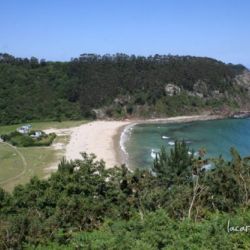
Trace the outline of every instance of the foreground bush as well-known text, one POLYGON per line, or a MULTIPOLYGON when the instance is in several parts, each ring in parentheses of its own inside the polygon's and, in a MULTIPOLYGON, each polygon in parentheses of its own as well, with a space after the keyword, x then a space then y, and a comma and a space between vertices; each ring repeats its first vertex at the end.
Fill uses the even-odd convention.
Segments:
POLYGON ((43 132, 41 137, 34 139, 30 135, 22 134, 16 131, 6 135, 2 135, 1 137, 4 141, 8 142, 14 146, 21 147, 43 146, 50 146, 56 137, 56 134, 54 133, 46 134, 44 133, 43 132))
MULTIPOLYGON (((128 221, 106 221, 100 229, 89 232, 84 232, 73 234, 67 246, 63 246, 58 243, 49 243, 45 246, 39 246, 35 249, 41 250, 58 249, 94 249, 98 250, 109 249, 125 250, 130 249, 143 249, 148 250, 167 249, 171 250, 182 249, 198 250, 203 249, 210 250, 219 249, 223 250, 240 249, 250 249, 250 241, 249 232, 241 232, 235 233, 227 231, 228 220, 233 225, 243 225, 250 224, 250 211, 245 212, 237 211, 237 215, 232 216, 228 214, 214 214, 201 222, 195 223, 189 220, 177 221, 169 218, 164 210, 160 209, 155 212, 147 213, 143 220, 138 216, 133 217, 128 221)), ((29 245, 26 249, 34 249, 34 247, 29 245)))
POLYGON ((207 160, 201 157, 188 156, 188 149, 185 144, 177 142, 175 148, 168 155, 163 149, 155 161, 152 171, 138 170, 131 172, 123 166, 119 168, 106 169, 104 161, 96 161, 93 155, 82 154, 83 159, 69 162, 63 160, 58 167, 58 171, 47 180, 40 180, 34 176, 27 185, 20 185, 15 188, 12 194, 0 190, 0 249, 21 249, 25 246, 32 248, 38 246, 42 249, 83 249, 232 249, 245 248, 249 246, 249 233, 227 233, 227 221, 232 218, 232 225, 250 225, 249 199, 250 187, 250 163, 248 158, 241 158, 237 151, 232 149, 232 160, 228 163, 221 158, 213 160, 215 168, 205 171, 203 167, 207 160))

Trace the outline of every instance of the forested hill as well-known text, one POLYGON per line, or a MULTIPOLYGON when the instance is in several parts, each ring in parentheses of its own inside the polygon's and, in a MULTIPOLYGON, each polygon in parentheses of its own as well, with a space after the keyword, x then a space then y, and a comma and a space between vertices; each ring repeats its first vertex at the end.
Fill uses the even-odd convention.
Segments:
POLYGON ((250 75, 244 66, 228 64, 209 58, 185 56, 164 56, 158 55, 146 57, 136 56, 129 56, 124 54, 108 55, 83 54, 79 57, 67 62, 48 62, 34 58, 16 58, 7 54, 0 54, 0 124, 18 123, 33 120, 51 120, 76 119, 87 117, 107 118, 142 117, 155 117, 193 113, 198 113, 205 110, 216 112, 236 110, 247 108, 249 103, 250 75))

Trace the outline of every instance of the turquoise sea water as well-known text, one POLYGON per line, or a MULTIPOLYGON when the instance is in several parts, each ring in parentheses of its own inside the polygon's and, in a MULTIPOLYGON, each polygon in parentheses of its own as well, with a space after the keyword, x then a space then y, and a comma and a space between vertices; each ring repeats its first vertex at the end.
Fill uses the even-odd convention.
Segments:
POLYGON ((172 148, 175 140, 185 140, 189 145, 190 150, 198 151, 201 148, 205 148, 207 152, 207 157, 216 157, 220 155, 229 160, 231 157, 229 151, 232 146, 237 148, 242 156, 246 156, 250 155, 250 118, 244 119, 229 119, 206 121, 198 121, 185 123, 167 124, 160 123, 158 124, 139 124, 127 130, 127 138, 124 143, 124 147, 128 154, 127 162, 130 167, 149 168, 152 166, 153 159, 155 156, 155 152, 159 151, 163 144, 168 149, 172 148))

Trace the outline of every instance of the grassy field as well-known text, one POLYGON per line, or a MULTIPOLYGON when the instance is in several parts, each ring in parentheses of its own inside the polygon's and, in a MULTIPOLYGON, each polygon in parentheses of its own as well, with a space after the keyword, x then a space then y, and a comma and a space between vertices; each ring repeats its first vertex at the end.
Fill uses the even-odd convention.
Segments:
MULTIPOLYGON (((31 177, 35 175, 41 178, 45 178, 53 171, 47 168, 53 166, 63 155, 63 149, 56 149, 52 146, 48 147, 25 147, 27 148, 19 147, 14 147, 10 145, 4 143, 0 143, 0 186, 8 191, 12 191, 16 185, 21 184, 28 182, 31 177)), ((87 122, 88 121, 66 121, 62 122, 43 122, 31 123, 33 129, 37 129, 42 130, 50 128, 58 128, 56 129, 75 127, 87 122)), ((0 126, 0 135, 8 133, 13 131, 19 127, 24 124, 18 124, 20 125, 0 126)), ((70 137, 65 135, 63 136, 58 136, 55 140, 53 144, 66 144, 70 137)))
MULTIPOLYGON (((64 128, 68 128, 78 126, 82 124, 87 121, 64 121, 62 122, 41 122, 27 123, 32 125, 32 129, 37 130, 41 130, 51 128, 58 128, 56 129, 64 128)), ((9 133, 15 130, 19 127, 26 124, 14 124, 16 125, 0 126, 0 135, 4 134, 9 133)))

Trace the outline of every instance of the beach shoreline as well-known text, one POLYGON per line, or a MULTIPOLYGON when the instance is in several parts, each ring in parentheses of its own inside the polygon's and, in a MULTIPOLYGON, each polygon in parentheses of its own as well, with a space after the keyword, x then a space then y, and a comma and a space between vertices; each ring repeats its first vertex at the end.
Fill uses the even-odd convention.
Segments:
MULTIPOLYGON (((65 146, 64 157, 68 160, 82 159, 81 154, 83 152, 96 154, 97 160, 104 160, 106 164, 106 168, 111 168, 115 166, 119 166, 127 163, 127 157, 124 146, 124 142, 126 139, 126 130, 138 124, 147 123, 173 123, 188 122, 221 119, 226 118, 226 116, 218 115, 211 115, 208 114, 204 115, 180 116, 164 118, 148 119, 130 119, 121 121, 110 120, 112 121, 104 120, 98 120, 83 124, 77 127, 66 129, 50 129, 49 132, 53 132, 59 134, 63 132, 69 134, 69 142, 65 146)), ((54 169, 56 163, 53 163, 53 169, 54 169)))

